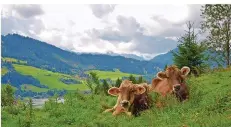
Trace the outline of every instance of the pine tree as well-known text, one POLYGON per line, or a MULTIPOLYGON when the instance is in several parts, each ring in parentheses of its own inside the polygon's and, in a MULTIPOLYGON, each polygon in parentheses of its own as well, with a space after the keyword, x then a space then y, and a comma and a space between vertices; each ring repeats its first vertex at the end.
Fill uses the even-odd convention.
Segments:
POLYGON ((182 66, 186 66, 190 67, 192 73, 196 75, 196 76, 200 74, 204 70, 207 65, 205 63, 206 58, 204 52, 206 48, 205 47, 202 43, 198 43, 197 40, 197 36, 194 31, 193 23, 190 22, 190 20, 187 24, 187 27, 188 29, 185 34, 181 37, 179 39, 180 44, 178 46, 178 52, 172 52, 173 54, 173 58, 174 64, 175 64, 180 68, 184 67, 182 66))
POLYGON ((95 84, 99 84, 99 78, 95 72, 90 72, 90 77, 95 84))
MULTIPOLYGON (((95 72, 90 72, 90 77, 91 83, 92 81, 95 85, 94 92, 94 94, 99 94, 102 88, 102 86, 100 84, 99 78, 95 72)), ((92 87, 93 83, 92 85, 88 80, 87 83, 89 86, 90 87, 93 89, 93 85, 92 87)))
POLYGON ((94 92, 93 84, 91 80, 89 78, 85 80, 87 81, 84 83, 88 86, 92 93, 94 92))
POLYGON ((32 107, 33 105, 31 97, 29 100, 28 106, 29 104, 29 115, 31 119, 33 112, 33 108, 32 107))
POLYGON ((132 75, 130 75, 129 78, 130 81, 132 81, 132 83, 136 84, 137 83, 136 78, 132 75))
POLYGON ((166 70, 168 66, 167 63, 164 68, 164 70, 166 70))
POLYGON ((106 96, 107 94, 108 96, 108 92, 107 92, 109 88, 109 86, 106 80, 104 78, 103 83, 103 90, 106 96))
POLYGON ((226 68, 227 67, 231 65, 231 5, 229 4, 207 4, 201 8, 202 14, 201 16, 203 20, 202 21, 201 29, 206 33, 208 34, 207 38, 206 43, 209 48, 209 49, 212 54, 210 58, 215 61, 220 65, 222 66, 226 64, 226 68))
POLYGON ((1 106, 12 106, 14 101, 14 91, 11 85, 7 84, 6 87, 1 89, 1 95, 2 93, 1 102, 1 106))
POLYGON ((99 84, 97 84, 94 91, 94 94, 100 94, 102 89, 102 86, 99 84))
POLYGON ((33 114, 33 108, 32 107, 33 103, 32 105, 32 100, 30 97, 28 104, 29 107, 26 115, 25 124, 24 126, 27 127, 31 127, 33 114))
POLYGON ((137 84, 146 82, 141 75, 138 79, 137 84))
POLYGON ((118 78, 116 81, 115 86, 116 87, 120 87, 120 85, 122 82, 122 80, 118 78))

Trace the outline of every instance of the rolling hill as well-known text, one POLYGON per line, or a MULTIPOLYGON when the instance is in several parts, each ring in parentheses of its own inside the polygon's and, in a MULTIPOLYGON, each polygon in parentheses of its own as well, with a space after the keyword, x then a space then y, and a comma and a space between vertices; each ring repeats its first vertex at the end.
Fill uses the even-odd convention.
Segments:
POLYGON ((111 71, 115 69, 119 69, 122 72, 140 74, 156 74, 154 67, 161 67, 162 65, 157 62, 151 61, 142 61, 124 57, 120 56, 114 56, 99 54, 79 54, 61 49, 44 42, 27 37, 21 36, 17 34, 9 34, 5 36, 1 36, 2 40, 2 57, 6 57, 13 58, 24 61, 27 61, 27 64, 34 67, 46 69, 51 71, 64 73, 67 74, 79 74, 85 72, 83 71, 94 69, 107 71, 111 71))
MULTIPOLYGON (((27 61, 23 61, 15 59, 16 58, 3 57, 2 60, 2 72, 1 81, 3 88, 6 84, 10 84, 15 88, 16 92, 16 96, 20 95, 21 96, 37 96, 37 93, 44 94, 52 90, 61 91, 65 90, 66 91, 73 91, 77 89, 78 89, 82 91, 88 91, 89 89, 84 83, 85 77, 83 78, 78 75, 70 75, 58 72, 54 72, 44 69, 38 68, 31 66, 27 65, 27 61)), ((85 76, 86 76, 91 72, 96 72, 99 77, 99 79, 106 79, 112 82, 118 78, 122 79, 122 78, 130 76, 130 73, 125 73, 118 71, 120 70, 110 71, 91 70, 89 71, 84 72, 85 76)), ((53 91, 51 93, 47 95, 53 95, 53 91)), ((132 75, 136 76, 140 75, 134 74, 132 75)))
POLYGON ((16 96, 20 95, 21 97, 30 96, 32 97, 37 96, 38 92, 40 94, 39 95, 44 97, 53 95, 55 91, 63 92, 71 90, 75 90, 78 89, 82 91, 88 90, 88 87, 82 83, 82 79, 79 78, 72 75, 63 74, 63 73, 49 71, 47 70, 34 67, 26 65, 27 64, 21 64, 17 62, 9 63, 9 61, 7 62, 3 62, 2 65, 2 71, 4 74, 2 72, 1 80, 2 87, 4 87, 6 83, 12 85, 15 89, 16 90, 15 94, 16 96))
POLYGON ((49 71, 29 66, 14 64, 13 65, 14 69, 21 74, 26 76, 27 75, 31 76, 40 81, 40 83, 48 87, 48 89, 54 89, 63 90, 61 89, 70 90, 76 90, 77 88, 81 90, 85 90, 88 89, 86 85, 83 85, 81 81, 76 82, 78 83, 73 83, 67 84, 69 83, 64 82, 61 80, 62 78, 71 79, 74 81, 76 81, 77 78, 69 75, 58 73, 56 71, 56 73, 49 71))
POLYGON ((150 61, 157 63, 161 65, 169 65, 173 64, 173 56, 171 52, 174 51, 172 52, 176 52, 179 50, 176 48, 166 53, 162 54, 156 56, 152 59, 150 61))
POLYGON ((17 89, 17 94, 20 94, 24 92, 48 92, 51 90, 73 90, 77 89, 84 90, 88 90, 87 86, 83 84, 82 79, 88 77, 88 73, 92 71, 97 73, 100 79, 106 79, 111 81, 119 78, 128 77, 131 73, 135 76, 143 76, 149 80, 160 70, 166 65, 164 63, 171 57, 167 57, 164 61, 165 55, 170 56, 169 53, 155 57, 153 60, 148 61, 142 60, 138 60, 117 55, 95 54, 88 54, 76 53, 64 50, 44 42, 27 37, 22 36, 17 34, 9 34, 5 36, 1 36, 2 42, 2 54, 1 59, 2 63, 1 67, 2 69, 1 74, 2 80, 2 84, 6 84, 9 83, 17 89))

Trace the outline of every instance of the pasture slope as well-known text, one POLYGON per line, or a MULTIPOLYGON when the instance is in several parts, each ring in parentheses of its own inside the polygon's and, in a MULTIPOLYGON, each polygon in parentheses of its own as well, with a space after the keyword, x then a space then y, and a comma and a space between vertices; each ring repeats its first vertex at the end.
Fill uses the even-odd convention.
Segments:
MULTIPOLYGON (((88 90, 89 88, 84 84, 84 80, 80 78, 77 76, 73 76, 57 72, 52 72, 44 69, 38 68, 31 66, 25 64, 28 62, 15 59, 13 58, 5 57, 1 59, 5 62, 11 63, 13 67, 15 70, 16 71, 22 75, 27 76, 31 76, 37 80, 43 85, 47 86, 49 88, 42 88, 38 87, 33 84, 23 84, 20 86, 18 87, 22 90, 36 92, 46 92, 49 90, 55 89, 60 90, 64 89, 67 90, 77 90, 75 89, 84 90, 88 90), (70 79, 76 81, 78 81, 78 83, 73 83, 67 84, 61 81, 60 79, 70 79)), ((110 71, 106 71, 94 70, 90 70, 92 71, 87 71, 84 73, 88 74, 91 72, 95 72, 99 78, 100 79, 108 79, 115 80, 118 78, 127 77, 131 75, 131 74, 118 71, 120 70, 110 71)), ((1 76, 3 76, 9 72, 10 71, 6 68, 8 67, 2 67, 1 70, 1 76)), ((136 76, 140 76, 136 74, 133 74, 133 76, 138 77, 136 76)))
MULTIPOLYGON (((190 99, 184 103, 180 103, 170 96, 166 99, 160 99, 166 105, 161 108, 157 108, 154 106, 149 110, 142 112, 139 117, 129 117, 123 114, 114 118, 111 113, 101 114, 104 110, 103 105, 113 106, 116 101, 116 97, 99 95, 93 95, 95 96, 69 93, 65 97, 65 104, 58 104, 51 101, 45 104, 42 109, 34 109, 31 126, 38 127, 107 127, 175 127, 231 127, 231 69, 208 73, 196 78, 191 76, 187 81, 190 88, 190 99)), ((9 127, 18 126, 18 124, 22 124, 26 117, 26 111, 21 111, 16 115, 9 115, 6 111, 2 110, 2 127, 9 127)), ((157 96, 154 92, 152 96, 154 100, 157 96)))
POLYGON ((29 91, 36 92, 46 92, 50 89, 44 88, 37 87, 29 84, 23 84, 25 85, 21 85, 21 90, 29 91))
MULTIPOLYGON (((107 79, 116 80, 118 78, 122 79, 120 78, 125 77, 129 77, 131 74, 129 73, 125 73, 118 70, 112 71, 107 71, 95 70, 91 70, 86 72, 88 75, 91 71, 92 72, 96 73, 100 80, 101 79, 107 79)), ((142 76, 137 74, 132 74, 134 77, 135 77, 142 76)))
MULTIPOLYGON (((26 75, 34 77, 34 78, 39 80, 41 84, 48 86, 49 89, 54 89, 63 90, 61 89, 70 90, 76 90, 77 88, 81 90, 83 90, 87 89, 87 86, 83 84, 68 84, 68 85, 60 81, 61 78, 65 78, 74 79, 76 78, 69 75, 53 72, 46 70, 41 69, 30 66, 15 64, 13 64, 14 69, 18 72, 23 75, 26 75)), ((32 90, 32 91, 39 92, 45 91, 46 89, 39 88, 31 85, 29 84, 27 84, 28 88, 32 90)), ((21 86, 21 88, 26 88, 22 86, 21 86)))
POLYGON ((8 69, 4 67, 2 68, 1 69, 1 76, 4 76, 8 71, 8 69))

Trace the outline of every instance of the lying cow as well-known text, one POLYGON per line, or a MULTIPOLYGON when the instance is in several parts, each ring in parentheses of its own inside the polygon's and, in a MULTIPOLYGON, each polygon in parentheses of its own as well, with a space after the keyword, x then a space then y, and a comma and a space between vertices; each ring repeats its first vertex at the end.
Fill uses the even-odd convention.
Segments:
POLYGON ((135 115, 135 116, 139 115, 139 112, 149 108, 150 107, 151 99, 148 95, 148 92, 150 88, 150 86, 145 83, 139 84, 134 84, 130 81, 128 80, 124 80, 121 84, 119 88, 115 87, 110 88, 108 91, 109 94, 113 96, 118 96, 117 102, 115 106, 113 108, 105 110, 104 112, 112 112, 113 110, 113 115, 117 115, 123 112, 130 116, 131 115, 135 115))
POLYGON ((175 95, 181 102, 189 98, 189 92, 187 87, 184 82, 186 77, 189 73, 190 72, 190 68, 185 66, 186 67, 182 67, 180 71, 176 66, 170 66, 169 68, 168 66, 165 72, 161 72, 157 73, 157 78, 154 78, 152 81, 152 90, 156 92, 162 94, 160 95, 165 96, 168 94, 175 94, 175 95))

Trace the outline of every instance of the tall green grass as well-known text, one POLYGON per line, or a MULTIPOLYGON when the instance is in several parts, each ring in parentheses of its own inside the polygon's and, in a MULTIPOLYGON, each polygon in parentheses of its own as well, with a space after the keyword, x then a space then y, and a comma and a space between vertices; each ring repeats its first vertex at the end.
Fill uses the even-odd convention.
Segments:
MULTIPOLYGON (((51 99, 45 104, 43 108, 34 110, 33 122, 32 126, 39 127, 105 127, 168 127, 231 127, 231 72, 229 69, 228 71, 205 74, 197 78, 193 77, 187 80, 187 83, 190 88, 190 99, 180 104, 174 97, 170 96, 160 99, 166 105, 162 108, 158 108, 153 105, 151 109, 142 112, 139 117, 129 117, 124 114, 117 116, 112 116, 112 113, 107 113, 103 114, 104 109, 102 105, 114 106, 116 102, 116 97, 100 95, 83 95, 77 92, 67 94, 65 97, 65 104, 60 104, 51 99)), ((3 112, 2 126, 17 126, 19 117, 23 117, 24 111, 20 111, 19 115, 10 115, 4 111, 3 112)), ((154 93, 150 94, 154 100, 159 96, 154 93)))

